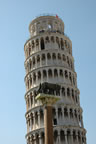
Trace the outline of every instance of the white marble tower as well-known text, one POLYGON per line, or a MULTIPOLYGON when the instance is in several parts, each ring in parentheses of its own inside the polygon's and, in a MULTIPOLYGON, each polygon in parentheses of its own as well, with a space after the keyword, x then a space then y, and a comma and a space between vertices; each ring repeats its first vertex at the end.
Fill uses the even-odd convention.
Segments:
POLYGON ((54 94, 60 97, 60 101, 59 101, 54 105, 53 106, 53 120, 54 140, 54 144, 86 144, 86 131, 84 128, 83 124, 82 109, 80 106, 79 90, 77 86, 77 75, 74 68, 74 59, 72 55, 72 43, 70 39, 65 35, 64 30, 64 24, 62 20, 57 16, 40 16, 35 19, 30 23, 29 27, 30 37, 27 41, 24 46, 25 58, 25 66, 26 74, 25 78, 26 90, 25 98, 26 102, 26 114, 27 132, 26 136, 27 144, 45 144, 44 127, 44 109, 41 103, 35 99, 36 95, 36 92, 40 83, 46 82, 50 83, 59 84, 61 87, 60 93, 54 94))

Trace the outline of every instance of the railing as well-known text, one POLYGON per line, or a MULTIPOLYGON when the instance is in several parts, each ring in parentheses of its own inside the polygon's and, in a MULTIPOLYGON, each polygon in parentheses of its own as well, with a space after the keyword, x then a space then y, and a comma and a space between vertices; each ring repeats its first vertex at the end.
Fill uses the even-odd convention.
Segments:
POLYGON ((61 19, 62 20, 57 14, 48 13, 45 13, 41 14, 35 17, 37 18, 41 16, 53 16, 61 19))

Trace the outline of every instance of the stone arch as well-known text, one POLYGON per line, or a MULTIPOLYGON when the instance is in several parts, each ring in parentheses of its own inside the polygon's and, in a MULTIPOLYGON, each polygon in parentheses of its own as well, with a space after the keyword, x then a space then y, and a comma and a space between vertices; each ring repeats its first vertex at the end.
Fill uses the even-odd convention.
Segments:
POLYGON ((67 139, 68 143, 70 143, 71 137, 71 130, 69 128, 67 131, 67 139))
POLYGON ((65 96, 65 88, 63 86, 61 92, 62 92, 62 96, 65 96))
POLYGON ((41 80, 41 71, 38 71, 38 80, 41 80))
POLYGON ((62 57, 63 61, 66 61, 66 57, 63 53, 62 57))
POLYGON ((40 55, 37 55, 37 63, 40 63, 40 55))
POLYGON ((68 78, 68 72, 69 71, 65 70, 65 78, 68 78))
POLYGON ((36 39, 36 46, 39 46, 39 39, 36 39))
POLYGON ((39 134, 37 133, 35 134, 36 140, 36 144, 39 144, 39 134))
POLYGON ((75 118, 77 118, 77 110, 75 108, 74 113, 75 118))
POLYGON ((49 39, 48 35, 45 39, 46 43, 50 42, 49 39))
POLYGON ((62 54, 58 53, 58 60, 61 60, 61 55, 62 54))
POLYGON ((64 116, 67 117, 68 117, 68 110, 66 106, 64 109, 64 116))
POLYGON ((48 73, 49 78, 52 77, 52 70, 50 69, 49 68, 48 73))
POLYGON ((51 36, 51 40, 54 44, 55 41, 54 36, 51 36))
POLYGON ((70 96, 70 88, 68 86, 67 91, 67 96, 70 96))
POLYGON ((55 60, 56 60, 56 54, 54 52, 52 55, 52 59, 55 60))
POLYGON ((62 37, 60 42, 61 44, 61 48, 63 51, 64 47, 64 43, 62 37))
POLYGON ((70 110, 70 118, 73 118, 73 111, 71 107, 70 110))
POLYGON ((67 55, 67 62, 68 66, 70 66, 69 57, 67 55))
POLYGON ((61 130, 60 133, 60 138, 61 142, 65 141, 65 135, 63 130, 61 130))
POLYGON ((46 70, 43 70, 43 78, 46 78, 47 77, 47 73, 46 70))
POLYGON ((32 49, 34 49, 35 45, 34 40, 32 40, 32 49))
POLYGON ((41 132, 41 134, 42 144, 45 144, 45 137, 44 132, 41 132))
POLYGON ((70 71, 69 73, 69 79, 71 82, 72 84, 72 76, 70 71))
POLYGON ((33 99, 32 92, 30 92, 30 94, 31 106, 32 108, 33 103, 33 99))
POLYGON ((61 117, 62 117, 62 110, 60 106, 58 109, 58 118, 61 117))
POLYGON ((44 50, 45 48, 44 38, 41 38, 40 42, 41 50, 44 50))
POLYGON ((33 67, 35 64, 35 58, 34 56, 32 60, 33 62, 33 67))
POLYGON ((45 54, 42 54, 42 61, 45 61, 46 57, 45 58, 45 54))
POLYGON ((30 74, 30 87, 32 87, 32 76, 30 74))
POLYGON ((38 112, 36 110, 35 115, 35 125, 38 125, 38 112))
POLYGON ((72 97, 74 101, 74 89, 72 89, 72 97))
POLYGON ((33 60, 29 59, 29 67, 30 71, 32 67, 32 61, 33 60))
POLYGON ((51 58, 51 54, 49 53, 47 53, 47 59, 50 60, 51 58))
POLYGON ((75 143, 76 139, 76 130, 73 130, 73 140, 75 143))
POLYGON ((54 140, 56 143, 58 136, 58 131, 56 129, 54 132, 54 140))
POLYGON ((58 73, 57 69, 54 69, 54 77, 58 77, 58 73))
POLYGON ((33 82, 36 82, 36 73, 34 71, 33 76, 33 82))
POLYGON ((63 77, 63 70, 61 68, 59 71, 60 77, 63 77))

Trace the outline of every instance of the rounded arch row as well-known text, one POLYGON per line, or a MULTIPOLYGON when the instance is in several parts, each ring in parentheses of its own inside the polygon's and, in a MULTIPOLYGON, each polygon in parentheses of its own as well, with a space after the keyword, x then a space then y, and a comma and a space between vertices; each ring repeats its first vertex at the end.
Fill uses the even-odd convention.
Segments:
MULTIPOLYGON (((78 89, 74 89, 74 88, 70 86, 71 87, 67 86, 62 86, 60 91, 58 92, 60 93, 56 93, 56 91, 54 91, 54 95, 60 96, 62 99, 62 100, 66 100, 67 98, 67 102, 71 102, 71 104, 73 104, 80 105, 79 94, 79 90, 78 89)), ((34 91, 27 93, 25 98, 26 100, 26 107, 27 111, 36 106, 40 105, 41 104, 37 101, 36 101, 35 97, 37 96, 36 91, 35 89, 34 91)))
MULTIPOLYGON (((67 123, 69 120, 69 124, 71 124, 75 126, 83 127, 82 109, 77 107, 67 106, 66 105, 64 106, 53 107, 52 111, 53 115, 53 124, 54 126, 59 125, 66 125, 66 121, 67 123)), ((43 127, 44 127, 44 110, 42 109, 35 109, 33 112, 33 110, 29 112, 26 113, 27 130, 28 133, 33 130, 36 129, 43 127)))
POLYGON ((34 71, 31 73, 27 75, 26 75, 25 79, 25 83, 27 88, 27 92, 30 88, 33 88, 35 86, 41 84, 39 83, 47 82, 51 83, 52 81, 52 84, 54 80, 54 83, 57 82, 57 78, 59 83, 64 83, 69 84, 75 87, 77 86, 76 75, 77 74, 70 71, 68 69, 60 68, 53 67, 49 68, 43 69, 45 68, 43 68, 39 70, 39 69, 34 71))
POLYGON ((25 62, 25 65, 26 73, 30 72, 30 70, 34 69, 32 68, 36 68, 46 65, 46 66, 49 65, 55 65, 53 64, 65 66, 69 68, 74 71, 74 65, 72 57, 71 59, 67 54, 67 56, 63 53, 64 54, 53 52, 49 53, 51 52, 47 52, 47 53, 38 54, 35 56, 33 56, 25 62))
MULTIPOLYGON (((71 127, 73 128, 63 128, 59 129, 61 128, 57 129, 59 128, 54 128, 54 133, 53 131, 54 135, 54 144, 59 144, 57 143, 62 144, 69 144, 73 143, 80 144, 86 144, 86 133, 84 129, 78 129, 71 127)), ((35 144, 45 144, 45 136, 44 131, 38 132, 36 130, 36 132, 32 134, 33 133, 31 133, 26 136, 27 142, 27 144, 32 144, 30 143, 35 144)))
POLYGON ((51 36, 53 35, 49 36, 45 36, 38 38, 37 38, 33 40, 32 39, 27 42, 24 49, 25 49, 25 57, 28 58, 32 53, 40 51, 45 49, 49 49, 48 43, 49 44, 50 42, 51 46, 50 48, 55 48, 61 50, 66 50, 71 56, 72 54, 72 48, 71 43, 67 37, 65 36, 62 38, 58 36, 53 36, 55 35, 51 36))

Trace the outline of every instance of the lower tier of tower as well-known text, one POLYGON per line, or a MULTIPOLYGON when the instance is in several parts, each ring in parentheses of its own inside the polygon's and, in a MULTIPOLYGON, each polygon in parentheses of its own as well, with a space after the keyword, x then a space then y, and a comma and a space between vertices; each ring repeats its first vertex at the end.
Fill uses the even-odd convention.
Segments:
MULTIPOLYGON (((86 130, 83 128, 78 127, 66 126, 68 127, 64 126, 54 126, 54 135, 53 140, 54 138, 54 144, 86 144, 86 130)), ((42 128, 29 132, 26 136, 27 144, 45 144, 45 139, 44 128, 42 128)))

